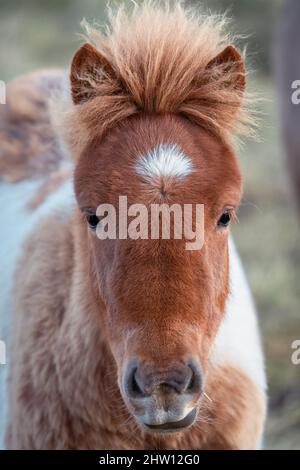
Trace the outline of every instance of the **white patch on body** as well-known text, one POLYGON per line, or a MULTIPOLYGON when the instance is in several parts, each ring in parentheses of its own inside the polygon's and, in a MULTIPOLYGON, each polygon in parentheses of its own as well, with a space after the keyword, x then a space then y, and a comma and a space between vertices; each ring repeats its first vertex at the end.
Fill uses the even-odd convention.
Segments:
POLYGON ((241 368, 250 377, 260 390, 266 390, 266 381, 263 356, 256 312, 251 294, 243 269, 239 256, 231 239, 229 244, 230 262, 230 284, 231 292, 227 304, 226 312, 215 342, 214 354, 213 357, 215 362, 235 364, 241 368))
POLYGON ((12 184, 4 183, 0 183, 0 205, 1 221, 0 244, 0 340, 4 341, 6 345, 6 365, 0 365, 0 449, 4 449, 4 440, 6 427, 7 409, 7 380, 9 371, 10 359, 10 350, 9 345, 10 329, 14 327, 12 321, 13 313, 13 289, 14 275, 18 259, 22 252, 22 244, 41 219, 52 211, 61 207, 70 207, 74 200, 73 195, 73 188, 71 180, 63 184, 54 192, 52 192, 37 209, 33 210, 28 209, 28 205, 39 189, 44 180, 41 178, 33 181, 28 181, 12 184))
MULTIPOLYGON (((266 390, 267 386, 263 355, 256 311, 240 258, 232 240, 229 241, 230 276, 230 282, 231 292, 227 304, 225 316, 217 335, 211 359, 214 364, 219 365, 227 365, 241 369, 254 383, 263 394, 266 390)), ((258 447, 262 444, 259 441, 258 447)))
POLYGON ((162 177, 167 177, 184 178, 192 172, 193 168, 192 162, 176 144, 162 144, 153 149, 146 155, 140 157, 136 165, 136 173, 150 181, 162 177))

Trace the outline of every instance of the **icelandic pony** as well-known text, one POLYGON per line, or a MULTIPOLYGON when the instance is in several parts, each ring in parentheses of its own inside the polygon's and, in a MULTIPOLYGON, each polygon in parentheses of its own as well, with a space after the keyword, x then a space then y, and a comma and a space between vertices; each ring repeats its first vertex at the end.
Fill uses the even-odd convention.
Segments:
POLYGON ((251 121, 244 94, 246 75, 242 57, 223 31, 224 20, 213 16, 203 17, 183 8, 180 2, 174 7, 147 2, 128 13, 122 7, 110 15, 110 26, 104 34, 88 27, 88 41, 75 54, 70 69, 70 100, 64 98, 64 75, 60 72, 41 72, 18 79, 7 87, 7 105, 1 107, 1 283, 1 340, 7 341, 7 366, 0 366, 2 396, 0 403, 2 446, 12 449, 253 449, 260 446, 265 416, 265 376, 255 309, 239 259, 229 235, 230 220, 234 218, 241 198, 242 178, 232 142, 232 134, 251 130, 251 121), (185 239, 146 239, 99 239, 97 207, 103 203, 117 206, 119 195, 127 196, 129 205, 137 203, 149 207, 151 203, 204 205, 204 246, 199 250, 185 250, 185 239), (56 117, 50 120, 50 101, 56 117), (57 99, 49 100, 54 91, 57 99))

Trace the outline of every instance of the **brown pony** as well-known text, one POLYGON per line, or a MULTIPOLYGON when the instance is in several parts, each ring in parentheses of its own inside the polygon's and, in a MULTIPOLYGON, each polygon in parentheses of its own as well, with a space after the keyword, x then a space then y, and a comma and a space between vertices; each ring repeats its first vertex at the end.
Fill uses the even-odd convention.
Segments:
POLYGON ((212 16, 203 17, 183 8, 180 1, 173 7, 148 1, 128 14, 123 7, 110 14, 110 25, 105 35, 87 27, 88 41, 74 54, 70 74, 72 103, 63 97, 64 81, 61 72, 45 72, 21 78, 8 86, 7 104, 1 111, 1 191, 2 223, 11 265, 17 261, 15 275, 5 262, 1 276, 11 280, 6 283, 7 296, 2 291, 0 339, 10 340, 6 368, 0 367, 0 383, 4 394, 0 416, 1 429, 6 432, 6 447, 28 449, 253 449, 260 446, 265 413, 265 376, 255 311, 239 259, 229 236, 230 219, 234 218, 241 198, 242 178, 230 137, 235 132, 250 132, 251 118, 245 104, 245 69, 242 57, 223 32, 224 19, 212 16), (186 250, 186 238, 150 239, 142 236, 99 239, 97 228, 103 222, 97 209, 101 203, 118 207, 119 196, 126 196, 129 207, 137 203, 148 209, 152 203, 204 205, 204 246, 197 250, 186 250), (49 120, 49 97, 54 89, 56 97, 52 105, 55 119, 49 120))

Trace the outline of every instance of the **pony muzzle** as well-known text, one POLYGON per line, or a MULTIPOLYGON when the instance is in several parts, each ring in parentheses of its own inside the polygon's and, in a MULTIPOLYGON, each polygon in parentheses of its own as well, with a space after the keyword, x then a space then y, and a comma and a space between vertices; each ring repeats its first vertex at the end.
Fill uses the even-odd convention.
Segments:
POLYGON ((138 422, 146 432, 177 432, 191 426, 197 418, 197 406, 201 396, 202 390, 202 383, 201 370, 197 361, 193 360, 177 363, 176 365, 165 368, 159 368, 144 362, 134 359, 129 362, 126 367, 123 382, 123 395, 126 403, 130 411, 138 422))

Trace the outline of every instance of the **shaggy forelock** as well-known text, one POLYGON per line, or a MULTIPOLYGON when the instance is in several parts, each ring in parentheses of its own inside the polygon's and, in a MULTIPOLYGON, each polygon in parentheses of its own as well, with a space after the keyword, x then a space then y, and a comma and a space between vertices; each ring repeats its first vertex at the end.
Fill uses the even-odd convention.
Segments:
POLYGON ((140 113, 174 113, 182 115, 219 135, 229 131, 235 133, 250 134, 253 122, 247 100, 235 86, 237 75, 237 70, 220 64, 207 68, 208 64, 227 46, 231 43, 232 39, 225 31, 226 19, 222 16, 211 15, 205 16, 183 7, 182 2, 178 2, 174 5, 169 2, 158 2, 149 0, 140 5, 134 4, 130 12, 123 5, 116 10, 109 10, 109 24, 103 32, 85 22, 86 38, 111 65, 116 77, 107 75, 105 70, 95 67, 82 78, 87 87, 92 87, 94 91, 94 99, 73 106, 64 113, 68 141, 79 148, 96 135, 101 136, 108 129, 130 116, 140 113))

